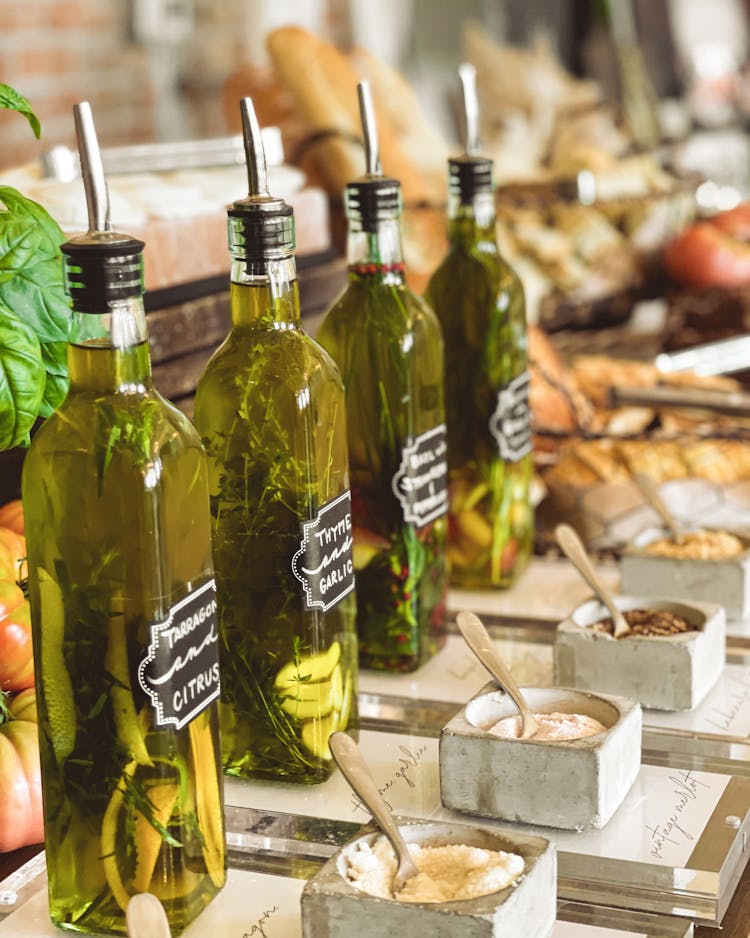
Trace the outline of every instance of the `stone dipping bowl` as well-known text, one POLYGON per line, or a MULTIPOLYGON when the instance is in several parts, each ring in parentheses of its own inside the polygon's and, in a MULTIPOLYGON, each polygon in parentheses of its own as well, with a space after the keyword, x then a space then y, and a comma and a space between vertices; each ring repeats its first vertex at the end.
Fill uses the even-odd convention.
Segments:
POLYGON ((632 698, 645 707, 671 711, 688 710, 700 703, 719 678, 725 663, 725 611, 720 605, 620 595, 614 599, 620 611, 641 608, 670 611, 684 617, 696 630, 663 636, 628 636, 618 639, 590 628, 596 622, 608 617, 609 613, 597 599, 592 598, 576 608, 570 616, 558 626, 554 649, 554 683, 592 691, 604 690, 632 698))
POLYGON ((657 529, 649 529, 642 532, 623 552, 620 563, 622 594, 663 597, 723 605, 728 618, 744 619, 750 617, 750 539, 736 534, 746 549, 740 554, 726 559, 702 559, 667 557, 646 553, 645 548, 652 542, 665 536, 665 531, 657 529))
POLYGON ((616 811, 638 775, 640 765, 642 716, 640 706, 630 699, 566 688, 525 688, 521 689, 533 712, 577 713, 594 717, 607 728, 599 734, 575 740, 549 741, 530 739, 501 739, 488 731, 499 720, 517 713, 514 703, 493 682, 485 686, 443 729, 440 738, 440 774, 442 803, 448 808, 475 815, 567 829, 602 828, 616 811))
POLYGON ((305 885, 301 899, 303 938, 380 938, 384 935, 428 935, 432 938, 548 938, 552 931, 556 916, 556 853, 554 845, 543 837, 511 831, 485 829, 450 822, 420 821, 396 818, 406 842, 429 846, 460 844, 517 853, 525 859, 525 870, 510 887, 480 897, 442 903, 424 902, 410 903, 378 897, 361 890, 348 881, 345 874, 347 857, 363 842, 373 843, 383 836, 372 823, 337 851, 305 885))

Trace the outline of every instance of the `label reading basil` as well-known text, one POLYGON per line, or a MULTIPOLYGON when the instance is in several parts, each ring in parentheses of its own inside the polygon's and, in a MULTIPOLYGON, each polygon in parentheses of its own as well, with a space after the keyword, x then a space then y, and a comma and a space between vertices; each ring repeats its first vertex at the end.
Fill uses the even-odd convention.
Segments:
POLYGON ((531 452, 532 447, 530 413, 528 401, 529 381, 529 372, 526 371, 514 379, 503 389, 498 392, 497 406, 489 421, 489 428, 498 445, 500 456, 510 462, 517 462, 524 456, 531 452))
POLYGON ((174 725, 178 731, 204 710, 220 694, 216 590, 215 581, 211 579, 172 607, 166 620, 150 625, 150 643, 138 669, 138 683, 151 700, 157 726, 174 725))
POLYGON ((446 425, 442 424, 416 437, 412 442, 403 448, 401 463, 392 481, 392 488, 402 507, 405 521, 422 527, 447 513, 448 507, 446 425))
POLYGON ((291 565, 294 576, 301 582, 305 596, 305 608, 326 611, 333 607, 354 588, 353 544, 350 493, 347 491, 322 507, 313 519, 301 524, 301 546, 292 559, 291 565))

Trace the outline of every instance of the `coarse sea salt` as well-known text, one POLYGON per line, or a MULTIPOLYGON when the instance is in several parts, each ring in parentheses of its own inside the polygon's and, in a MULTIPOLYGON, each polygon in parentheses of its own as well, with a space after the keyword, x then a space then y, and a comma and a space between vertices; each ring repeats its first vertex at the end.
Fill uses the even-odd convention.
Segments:
POLYGON ((470 899, 499 891, 513 884, 524 871, 524 859, 517 854, 491 850, 460 844, 451 844, 432 847, 409 844, 409 849, 419 872, 407 882, 397 895, 393 895, 392 886, 397 864, 392 848, 385 838, 379 838, 373 846, 365 842, 361 843, 346 857, 346 878, 354 886, 372 895, 404 902, 442 902, 470 899))

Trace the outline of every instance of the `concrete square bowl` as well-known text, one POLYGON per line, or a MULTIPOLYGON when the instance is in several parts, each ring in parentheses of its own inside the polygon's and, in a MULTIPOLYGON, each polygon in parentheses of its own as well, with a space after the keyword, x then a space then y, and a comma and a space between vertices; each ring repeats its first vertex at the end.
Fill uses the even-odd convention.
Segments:
POLYGON ((639 705, 628 699, 564 688, 521 688, 533 712, 581 713, 598 719, 607 729, 595 736, 569 741, 543 741, 532 739, 501 739, 488 731, 496 722, 517 712, 510 698, 490 683, 443 728, 440 740, 441 799, 445 807, 470 814, 566 829, 602 828, 610 819, 633 784, 640 767, 642 714, 639 705))
POLYGON ((697 630, 662 636, 628 636, 618 639, 604 633, 593 631, 590 626, 610 615, 597 599, 592 599, 577 607, 570 616, 558 626, 554 650, 554 667, 555 683, 590 691, 601 690, 633 698, 645 707, 673 711, 692 709, 703 699, 719 678, 725 662, 725 614, 720 605, 627 596, 614 597, 620 611, 638 608, 669 610, 684 617, 697 630))
POLYGON ((556 854, 554 846, 545 838, 513 831, 491 830, 454 823, 397 819, 406 842, 429 846, 460 844, 517 853, 524 858, 525 870, 512 886, 477 898, 440 903, 425 902, 409 903, 380 897, 364 892, 348 881, 345 874, 347 858, 363 841, 372 845, 383 835, 371 825, 338 850, 306 884, 301 897, 303 938, 380 938, 384 935, 428 935, 432 938, 548 938, 553 928, 556 915, 556 854))
POLYGON ((728 617, 743 619, 750 616, 750 539, 739 537, 745 547, 744 552, 732 558, 720 559, 699 559, 664 557, 646 553, 645 548, 652 542, 666 535, 662 530, 650 529, 641 533, 623 552, 620 563, 621 577, 621 592, 626 595, 651 596, 719 604, 723 606, 728 617))

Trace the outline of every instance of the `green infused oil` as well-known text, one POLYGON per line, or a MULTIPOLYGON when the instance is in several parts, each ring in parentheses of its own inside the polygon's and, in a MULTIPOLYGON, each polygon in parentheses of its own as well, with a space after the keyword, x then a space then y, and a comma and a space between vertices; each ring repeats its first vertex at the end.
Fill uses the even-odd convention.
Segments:
MULTIPOLYGON (((434 654, 443 642, 445 613, 445 543, 447 531, 446 447, 443 390, 443 347, 440 327, 434 313, 405 284, 400 232, 400 188, 397 181, 383 176, 374 160, 367 175, 347 185, 346 204, 348 223, 348 285, 326 315, 317 338, 340 368, 346 390, 347 423, 354 529, 354 558, 357 580, 357 621, 361 666, 392 671, 412 671, 434 654)), ((366 132, 372 129, 372 117, 364 119, 366 132)), ((374 148, 369 138, 368 164, 374 148)))
POLYGON ((469 154, 449 160, 449 251, 430 280, 425 295, 441 322, 446 346, 446 398, 450 503, 450 530, 448 554, 451 583, 462 588, 509 587, 526 563, 533 543, 533 514, 529 495, 532 465, 528 386, 529 382, 524 295, 520 279, 500 255, 497 246, 491 160, 469 154))
POLYGON ((68 356, 70 391, 60 407, 36 432, 24 463, 23 480, 43 787, 50 914, 55 925, 83 933, 126 934, 125 909, 132 894, 149 891, 163 902, 173 933, 180 932, 200 913, 226 882, 218 708, 219 680, 206 456, 191 423, 153 389, 142 297, 142 243, 110 231, 103 224, 62 247, 74 313, 68 356))
POLYGON ((334 768, 328 744, 329 733, 356 725, 357 654, 351 520, 344 395, 340 376, 331 358, 302 330, 295 268, 292 208, 268 195, 259 132, 248 98, 242 105, 252 195, 231 206, 229 224, 232 264, 231 301, 232 331, 208 364, 196 393, 195 420, 209 454, 214 556, 219 594, 220 651, 222 671, 221 724, 225 772, 234 776, 314 783, 324 781, 334 768))

